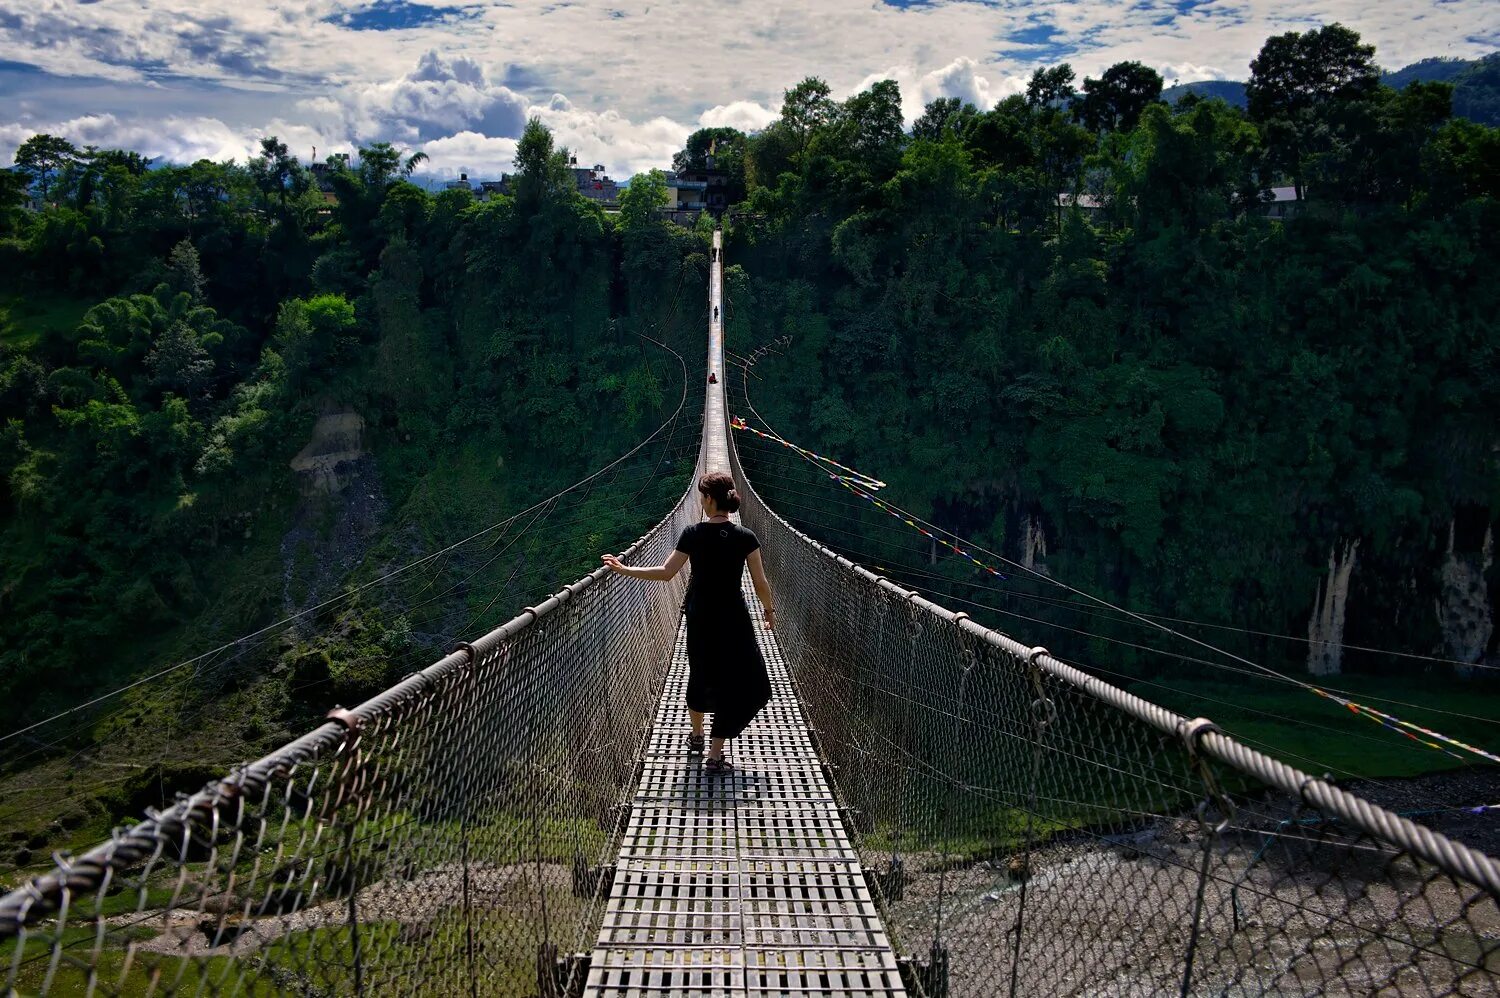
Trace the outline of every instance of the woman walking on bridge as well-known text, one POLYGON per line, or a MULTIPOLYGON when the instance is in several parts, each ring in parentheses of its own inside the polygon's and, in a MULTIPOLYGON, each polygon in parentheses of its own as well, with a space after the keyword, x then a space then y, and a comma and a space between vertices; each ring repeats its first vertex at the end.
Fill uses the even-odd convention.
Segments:
POLYGON ((692 721, 689 754, 704 752, 704 714, 713 712, 712 739, 703 767, 712 774, 732 769, 724 754, 725 740, 739 735, 770 698, 770 683, 741 586, 742 571, 748 566, 755 591, 763 607, 766 627, 774 627, 775 612, 755 533, 729 521, 741 504, 730 475, 718 471, 704 475, 697 484, 705 520, 684 529, 673 552, 662 566, 624 566, 615 555, 604 554, 603 560, 610 569, 628 577, 663 581, 673 579, 686 563, 693 568, 684 609, 690 673, 686 698, 692 721))

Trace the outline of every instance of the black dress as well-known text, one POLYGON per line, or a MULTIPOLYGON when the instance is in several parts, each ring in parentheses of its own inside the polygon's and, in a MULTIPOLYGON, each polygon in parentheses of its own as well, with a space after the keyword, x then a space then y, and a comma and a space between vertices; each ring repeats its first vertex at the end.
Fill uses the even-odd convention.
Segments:
POLYGON ((760 546, 753 532, 730 522, 704 522, 685 528, 675 547, 690 557, 691 577, 685 604, 686 639, 690 670, 686 702, 691 710, 713 713, 712 737, 732 738, 738 735, 769 700, 771 692, 765 663, 757 644, 749 609, 740 585, 746 557, 760 546))

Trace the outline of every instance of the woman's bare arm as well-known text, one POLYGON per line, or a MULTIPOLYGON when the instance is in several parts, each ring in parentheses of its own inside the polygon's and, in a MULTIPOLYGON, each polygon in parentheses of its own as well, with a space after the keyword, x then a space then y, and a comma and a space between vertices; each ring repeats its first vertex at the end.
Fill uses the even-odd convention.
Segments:
POLYGON ((774 629, 774 621, 775 609, 772 596, 766 576, 760 551, 758 549, 751 552, 747 558, 747 565, 749 569, 754 590, 763 608, 763 615, 768 628, 774 629))
POLYGON ((607 566, 617 573, 628 577, 649 580, 667 581, 673 579, 688 561, 688 556, 680 550, 674 550, 665 563, 658 566, 626 566, 613 554, 602 555, 602 559, 607 566))

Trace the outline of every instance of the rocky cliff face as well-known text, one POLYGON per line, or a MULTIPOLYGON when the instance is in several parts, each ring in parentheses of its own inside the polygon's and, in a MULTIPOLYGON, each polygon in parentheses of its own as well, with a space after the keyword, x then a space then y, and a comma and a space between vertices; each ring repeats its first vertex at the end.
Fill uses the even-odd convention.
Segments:
POLYGON ((374 457, 364 449, 364 419, 353 411, 336 411, 323 414, 314 426, 310 439, 289 465, 297 477, 303 494, 290 529, 282 538, 284 610, 292 611, 316 604, 337 588, 363 557, 389 512, 374 457))
POLYGON ((1028 514, 1022 518, 1021 563, 1028 569, 1038 569, 1038 562, 1047 555, 1047 542, 1039 517, 1028 514))
POLYGON ((358 413, 343 411, 323 415, 316 421, 310 441, 293 459, 290 466, 298 475, 305 495, 336 493, 343 490, 355 477, 357 464, 364 454, 363 447, 364 420, 358 413))
MULTIPOLYGON (((1450 524, 1447 555, 1440 573, 1441 589, 1435 607, 1447 657, 1466 663, 1477 663, 1483 658, 1494 631, 1494 617, 1484 576, 1493 563, 1493 529, 1486 529, 1478 551, 1462 552, 1455 549, 1455 524, 1450 524)), ((1459 666, 1455 671, 1465 677, 1474 671, 1471 667, 1459 666)))
POLYGON ((1327 577, 1320 582, 1308 628, 1309 648, 1307 665, 1309 673, 1316 676, 1336 675, 1341 672, 1344 630, 1350 581, 1357 557, 1360 542, 1356 539, 1345 543, 1342 552, 1336 544, 1330 551, 1327 577))

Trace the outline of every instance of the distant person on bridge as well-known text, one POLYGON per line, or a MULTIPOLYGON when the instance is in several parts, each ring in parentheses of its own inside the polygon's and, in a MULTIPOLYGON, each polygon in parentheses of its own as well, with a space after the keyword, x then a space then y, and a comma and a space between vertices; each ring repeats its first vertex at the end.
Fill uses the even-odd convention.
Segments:
POLYGON ((662 566, 626 566, 613 554, 602 555, 606 565, 617 573, 634 578, 665 581, 674 578, 685 563, 693 568, 684 609, 690 673, 686 697, 693 725, 688 750, 690 755, 704 752, 704 714, 713 712, 712 742, 703 766, 710 773, 728 772, 732 767, 723 757, 725 740, 739 735, 770 698, 770 683, 741 586, 742 572, 747 565, 769 629, 774 627, 775 612, 755 533, 728 520, 741 504, 731 476, 718 471, 704 475, 697 485, 706 520, 685 528, 668 560, 662 566))

